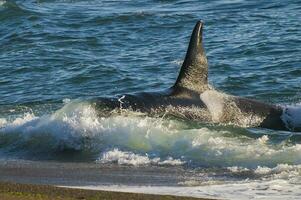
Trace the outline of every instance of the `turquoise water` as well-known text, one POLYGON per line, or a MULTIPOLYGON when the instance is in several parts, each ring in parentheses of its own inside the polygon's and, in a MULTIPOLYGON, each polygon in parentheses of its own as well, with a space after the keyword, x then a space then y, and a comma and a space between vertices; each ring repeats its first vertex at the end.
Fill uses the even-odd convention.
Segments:
POLYGON ((209 62, 209 81, 212 86, 227 93, 282 105, 299 105, 301 98, 301 23, 301 4, 299 0, 271 1, 218 0, 212 1, 181 0, 165 1, 150 0, 140 1, 100 1, 58 0, 18 1, 0 0, 0 159, 16 159, 95 162, 100 164, 113 162, 122 165, 171 165, 188 167, 189 169, 204 168, 211 170, 224 170, 230 180, 234 172, 242 179, 269 180, 280 179, 292 184, 301 183, 301 159, 300 134, 296 133, 186 122, 181 121, 140 116, 135 113, 100 118, 94 109, 84 100, 102 96, 112 96, 134 92, 163 90, 173 85, 175 81, 185 54, 191 31, 197 20, 201 19, 205 22, 204 42, 209 62))

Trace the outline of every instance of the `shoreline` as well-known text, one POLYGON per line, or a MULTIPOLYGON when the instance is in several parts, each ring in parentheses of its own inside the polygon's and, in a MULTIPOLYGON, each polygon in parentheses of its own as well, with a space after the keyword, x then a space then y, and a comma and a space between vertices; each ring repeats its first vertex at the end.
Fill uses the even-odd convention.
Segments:
POLYGON ((56 199, 61 200, 86 199, 84 200, 95 199, 104 199, 108 200, 112 199, 121 200, 125 199, 140 200, 150 200, 154 199, 165 200, 197 200, 195 199, 204 200, 211 200, 213 199, 203 198, 187 197, 168 195, 159 195, 139 193, 117 192, 108 191, 102 190, 78 189, 73 188, 61 187, 51 185, 31 184, 26 184, 7 182, 0 182, 0 199, 13 200, 35 200, 33 199, 45 200, 56 199))

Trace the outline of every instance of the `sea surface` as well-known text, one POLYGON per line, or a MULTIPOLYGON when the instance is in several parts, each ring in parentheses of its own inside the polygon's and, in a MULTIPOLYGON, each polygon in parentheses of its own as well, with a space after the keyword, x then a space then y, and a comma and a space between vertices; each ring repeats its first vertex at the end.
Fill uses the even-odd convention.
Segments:
MULTIPOLYGON (((142 177, 150 171, 149 181, 140 182, 133 178, 124 183, 117 178, 113 185, 103 180, 100 185, 96 180, 75 185, 81 187, 128 191, 235 199, 298 199, 301 194, 301 133, 289 132, 215 124, 206 124, 182 120, 142 116, 136 113, 100 117, 87 100, 99 97, 111 97, 126 93, 164 90, 174 84, 185 55, 192 28, 198 19, 204 20, 204 43, 209 63, 209 83, 217 90, 266 102, 294 108, 293 119, 301 121, 301 0, 254 1, 240 0, 152 0, 136 1, 116 0, 112 1, 90 0, 0 0, 0 167, 11 166, 18 162, 19 168, 33 166, 45 166, 48 162, 52 166, 70 166, 63 169, 74 169, 75 165, 93 166, 94 171, 106 169, 107 175, 116 171, 129 177, 137 173, 142 177)), ((73 185, 56 181, 52 184, 73 185)))

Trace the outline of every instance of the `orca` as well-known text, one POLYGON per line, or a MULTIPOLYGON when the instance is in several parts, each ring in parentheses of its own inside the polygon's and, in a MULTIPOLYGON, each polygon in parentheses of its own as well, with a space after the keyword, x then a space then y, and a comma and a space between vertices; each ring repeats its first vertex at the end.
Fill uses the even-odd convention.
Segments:
POLYGON ((258 127, 276 130, 295 131, 284 119, 285 109, 280 106, 261 102, 241 97, 233 96, 216 90, 208 84, 208 64, 207 59, 203 45, 203 35, 204 23, 198 20, 193 30, 186 55, 175 84, 166 90, 159 92, 143 92, 131 94, 126 94, 111 98, 100 97, 93 100, 93 104, 98 108, 102 107, 111 110, 129 110, 143 113, 154 116, 164 116, 169 115, 178 117, 207 123, 230 124, 246 127, 258 127))

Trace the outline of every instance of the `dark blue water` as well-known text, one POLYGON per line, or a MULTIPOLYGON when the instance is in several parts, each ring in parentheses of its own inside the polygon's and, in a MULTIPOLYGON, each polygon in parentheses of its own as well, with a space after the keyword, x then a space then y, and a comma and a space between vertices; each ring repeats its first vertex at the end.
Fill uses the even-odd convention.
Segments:
POLYGON ((257 177, 261 180, 283 179, 293 185, 301 180, 301 158, 300 135, 296 133, 234 127, 184 123, 180 121, 141 117, 134 115, 99 118, 93 109, 83 100, 101 96, 114 96, 119 94, 146 91, 156 91, 166 89, 174 84, 184 57, 191 31, 197 20, 201 19, 205 22, 204 42, 209 62, 209 83, 218 90, 231 94, 283 105, 299 105, 301 98, 301 0, 273 1, 216 0, 212 1, 182 0, 167 1, 163 0, 127 1, 34 0, 22 1, 0 0, 0 158, 17 158, 33 160, 76 160, 101 163, 113 162, 132 165, 171 165, 225 170, 232 173, 242 173, 243 178, 257 177))
POLYGON ((235 95, 246 96, 266 101, 289 104, 300 100, 300 91, 301 73, 300 69, 301 51, 301 3, 297 0, 288 1, 262 1, 258 2, 242 1, 98 1, 1 1, 0 14, 0 105, 13 105, 36 102, 58 101, 65 98, 92 97, 112 95, 124 93, 165 89, 173 84, 177 76, 181 62, 185 54, 190 33, 196 21, 202 19, 205 23, 205 44, 210 66, 210 83, 217 88, 235 95))

